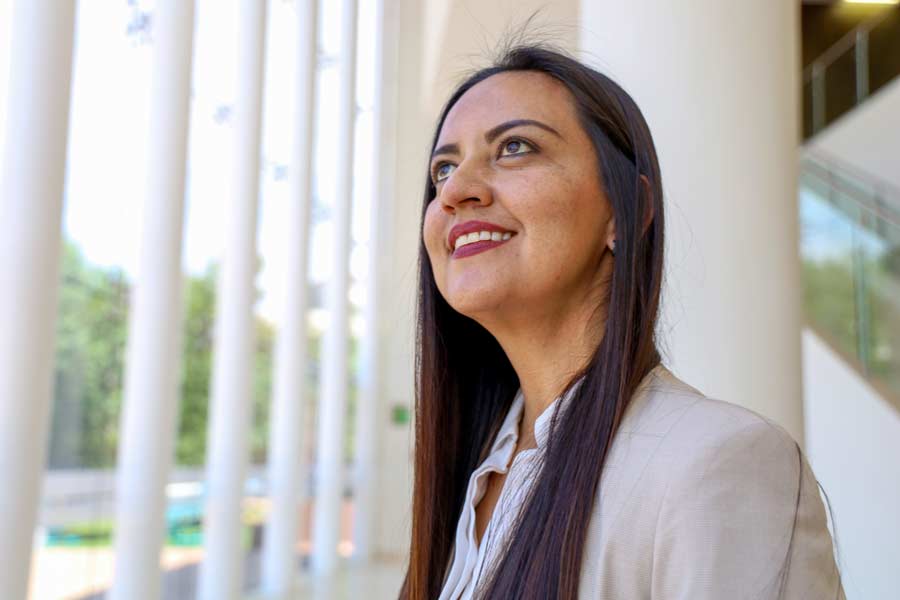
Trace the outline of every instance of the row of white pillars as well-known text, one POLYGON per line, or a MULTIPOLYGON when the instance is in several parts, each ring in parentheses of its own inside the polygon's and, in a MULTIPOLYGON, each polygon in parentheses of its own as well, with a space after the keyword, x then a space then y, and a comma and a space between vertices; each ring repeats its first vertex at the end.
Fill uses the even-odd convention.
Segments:
MULTIPOLYGON (((0 273, 0 329, 5 343, 0 348, 0 483, 13 493, 0 495, 0 597, 25 597, 49 417, 71 67, 74 4, 41 0, 15 4, 7 136, 0 203, 0 243, 6 260, 0 273)), ((159 557, 164 535, 165 491, 174 448, 182 303, 181 262, 194 11, 193 3, 161 0, 156 5, 148 183, 139 274, 131 306, 117 480, 116 569, 111 598, 155 598, 160 594, 159 557)), ((200 570, 199 598, 239 598, 242 584, 240 533, 251 399, 254 291, 266 0, 241 1, 234 187, 218 290, 205 515, 205 559, 200 570)), ((289 595, 294 573, 299 488, 306 477, 299 467, 304 403, 306 282, 316 69, 317 0, 304 0, 298 3, 297 122, 292 163, 292 206, 289 287, 283 326, 277 346, 270 471, 272 506, 263 561, 263 586, 271 594, 289 595)), ((317 490, 314 564, 319 572, 330 573, 336 568, 343 485, 343 440, 348 377, 349 263, 354 151, 357 2, 344 0, 342 28, 338 189, 335 201, 334 275, 328 293, 329 326, 325 339, 317 459, 317 490)), ((358 419, 356 530, 359 556, 370 554, 375 449, 377 377, 378 220, 374 209, 370 243, 371 264, 358 419)), ((377 168, 373 201, 377 203, 385 184, 377 168)), ((376 104, 376 139, 380 133, 380 104, 376 104)))
POLYGON ((234 110, 235 140, 232 169, 234 180, 227 210, 224 253, 218 278, 213 370, 211 392, 204 516, 204 560, 201 566, 198 587, 198 597, 202 600, 227 600, 239 598, 242 588, 241 511, 248 458, 248 438, 251 413, 254 334, 253 310, 255 297, 256 243, 259 191, 261 116, 266 19, 266 0, 241 0, 239 4, 237 59, 237 90, 234 110))
POLYGON ((11 58, 5 144, 0 182, 0 371, 0 561, 0 598, 26 598, 35 524, 45 461, 47 429, 52 395, 52 375, 57 304, 65 162, 68 124, 75 3, 50 0, 22 0, 13 5, 11 28, 11 58))
POLYGON ((353 182, 354 136, 356 116, 356 85, 357 0, 342 0, 337 143, 339 150, 336 189, 332 213, 333 225, 332 272, 326 294, 328 326, 324 335, 322 351, 322 374, 319 406, 316 463, 313 547, 313 568, 320 575, 328 575, 337 568, 344 476, 344 428, 348 388, 349 268, 353 182))
POLYGON ((166 0, 156 3, 154 15, 153 77, 151 88, 147 190, 143 216, 143 237, 138 275, 131 302, 123 408, 118 448, 115 544, 116 568, 110 598, 116 600, 160 597, 159 559, 165 528, 166 488, 174 449, 182 316, 182 289, 181 266, 194 11, 193 2, 166 0))
POLYGON ((262 591, 270 598, 289 598, 296 575, 296 545, 301 486, 307 481, 305 457, 302 453, 306 404, 305 377, 307 370, 307 297, 308 247, 312 193, 312 180, 318 27, 318 0, 296 0, 296 49, 294 125, 294 135, 289 173, 290 193, 290 218, 286 224, 288 245, 286 294, 274 361, 274 385, 271 411, 268 478, 271 507, 265 531, 262 564, 262 591))

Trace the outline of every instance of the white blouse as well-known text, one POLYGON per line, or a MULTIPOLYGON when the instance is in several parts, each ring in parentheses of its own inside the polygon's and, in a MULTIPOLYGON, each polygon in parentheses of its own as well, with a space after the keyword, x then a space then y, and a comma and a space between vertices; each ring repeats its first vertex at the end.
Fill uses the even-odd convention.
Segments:
MULTIPOLYGON (((537 447, 523 450, 517 454, 510 464, 519 436, 519 427, 524 408, 524 396, 519 389, 496 437, 488 456, 470 477, 462 510, 457 527, 451 563, 439 600, 468 600, 472 598, 480 578, 486 575, 486 570, 499 551, 505 547, 504 537, 509 534, 520 505, 534 481, 534 471, 538 466, 538 460, 545 449, 551 420, 555 407, 561 401, 559 397, 539 415, 535 422, 534 433, 537 447), (486 493, 490 472, 508 474, 480 544, 476 540, 476 507, 486 493)), ((580 379, 570 390, 562 401, 564 406, 584 379, 580 379)))

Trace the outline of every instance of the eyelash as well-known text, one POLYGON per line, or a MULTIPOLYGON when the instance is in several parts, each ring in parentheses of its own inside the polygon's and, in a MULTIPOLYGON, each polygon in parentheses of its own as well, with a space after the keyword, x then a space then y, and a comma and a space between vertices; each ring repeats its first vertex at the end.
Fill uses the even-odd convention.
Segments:
MULTIPOLYGON (((538 151, 537 146, 532 142, 517 136, 511 136, 503 140, 499 145, 499 149, 497 154, 497 158, 502 158, 505 156, 519 156, 533 153, 538 151), (532 150, 505 155, 501 154, 504 148, 513 141, 528 146, 532 150)), ((437 173, 444 165, 453 164, 446 161, 441 161, 435 165, 432 171, 432 181, 434 186, 445 180, 448 176, 441 179, 437 179, 437 173)))

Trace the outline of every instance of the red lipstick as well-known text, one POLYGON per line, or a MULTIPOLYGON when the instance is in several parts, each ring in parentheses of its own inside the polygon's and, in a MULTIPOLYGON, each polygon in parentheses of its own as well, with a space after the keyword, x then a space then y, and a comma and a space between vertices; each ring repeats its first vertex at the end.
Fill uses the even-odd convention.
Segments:
POLYGON ((452 254, 452 258, 461 258, 475 254, 494 248, 507 242, 510 239, 492 240, 494 239, 481 240, 469 243, 455 249, 456 240, 461 236, 484 231, 491 232, 496 232, 502 234, 510 234, 510 237, 514 236, 516 232, 486 221, 481 221, 473 220, 454 226, 451 230, 448 236, 448 246, 452 254))

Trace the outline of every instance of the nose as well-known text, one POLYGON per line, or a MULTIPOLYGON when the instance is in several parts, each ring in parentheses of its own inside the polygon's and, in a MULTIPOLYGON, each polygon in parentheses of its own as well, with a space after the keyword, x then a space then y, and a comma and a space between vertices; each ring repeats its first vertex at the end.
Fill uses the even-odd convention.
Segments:
POLYGON ((467 169, 460 164, 451 174, 442 185, 438 193, 439 200, 443 211, 449 214, 454 214, 460 208, 467 205, 471 207, 480 206, 488 206, 493 202, 492 191, 487 181, 472 169, 467 169))

